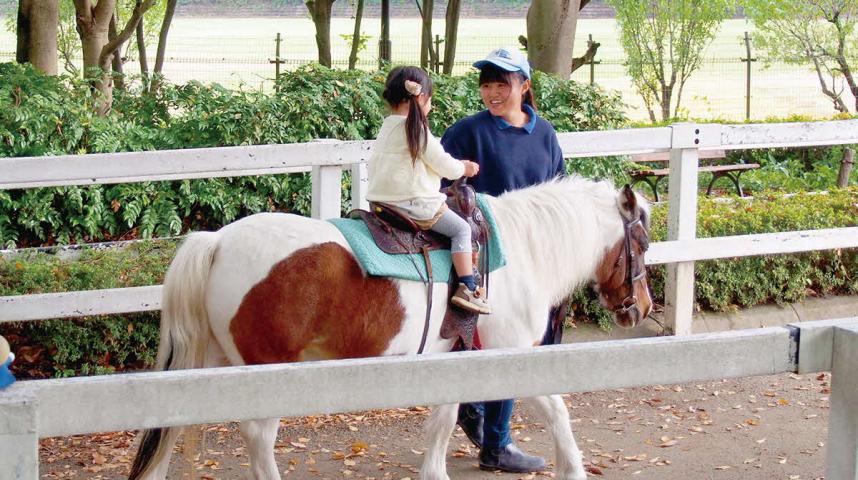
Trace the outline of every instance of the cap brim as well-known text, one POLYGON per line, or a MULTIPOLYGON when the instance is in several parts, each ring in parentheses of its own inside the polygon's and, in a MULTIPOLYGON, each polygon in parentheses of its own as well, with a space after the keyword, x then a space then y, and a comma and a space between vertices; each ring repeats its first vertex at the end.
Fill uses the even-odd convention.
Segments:
POLYGON ((473 63, 473 66, 478 69, 481 69, 487 65, 492 65, 502 69, 506 71, 511 72, 522 71, 520 67, 504 62, 498 60, 490 59, 485 59, 473 63))

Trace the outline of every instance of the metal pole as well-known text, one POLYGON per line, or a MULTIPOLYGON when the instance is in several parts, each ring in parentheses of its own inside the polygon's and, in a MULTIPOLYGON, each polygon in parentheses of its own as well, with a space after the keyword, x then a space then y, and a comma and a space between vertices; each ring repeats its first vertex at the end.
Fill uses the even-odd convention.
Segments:
POLYGON ((435 36, 435 47, 434 64, 433 68, 436 73, 440 73, 440 67, 441 63, 440 58, 440 45, 442 41, 439 35, 437 33, 435 36))
POLYGON ((281 54, 281 43, 282 39, 281 37, 281 33, 278 32, 276 36, 276 40, 275 63, 275 83, 279 78, 280 74, 281 54))
POLYGON ((746 120, 750 120, 751 96, 751 62, 757 60, 751 57, 750 39, 747 30, 744 34, 744 40, 746 48, 746 58, 742 59, 746 64, 746 120))
MULTIPOLYGON (((589 61, 590 73, 590 83, 591 87, 594 83, 595 69, 595 58, 594 58, 589 61)), ((588 45, 588 49, 593 43, 593 38, 592 34, 589 34, 588 45)))

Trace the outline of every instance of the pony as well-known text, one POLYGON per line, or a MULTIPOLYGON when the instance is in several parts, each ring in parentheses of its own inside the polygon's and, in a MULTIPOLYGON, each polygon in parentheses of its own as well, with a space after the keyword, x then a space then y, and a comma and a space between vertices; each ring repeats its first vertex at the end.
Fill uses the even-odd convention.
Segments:
MULTIPOLYGON (((426 287, 421 282, 366 276, 339 230, 329 222, 283 213, 261 213, 246 217, 213 232, 190 233, 179 249, 165 276, 157 367, 166 370, 393 355, 416 355, 423 334, 426 309, 426 287)), ((616 324, 633 327, 649 315, 652 305, 643 257, 648 245, 649 205, 626 185, 619 191, 607 183, 569 177, 488 198, 505 251, 507 264, 492 273, 490 295, 494 313, 479 318, 478 331, 483 348, 532 347, 539 344, 546 329, 549 312, 579 286, 592 281, 604 306, 614 312, 616 324)), ((557 479, 586 479, 583 460, 572 433, 568 411, 559 395, 533 398, 553 434, 556 454, 555 471, 557 479)), ((241 421, 240 432, 249 452, 251 477, 257 480, 280 479, 274 454, 279 418, 241 421)), ((428 446, 419 477, 425 480, 447 480, 445 454, 457 417, 457 404, 436 406, 427 421, 428 446)), ((129 478, 151 480, 165 478, 179 428, 158 428, 144 431, 129 478)), ((439 332, 448 302, 447 284, 436 284, 425 352, 443 352, 451 350, 455 341, 442 339, 439 332)))

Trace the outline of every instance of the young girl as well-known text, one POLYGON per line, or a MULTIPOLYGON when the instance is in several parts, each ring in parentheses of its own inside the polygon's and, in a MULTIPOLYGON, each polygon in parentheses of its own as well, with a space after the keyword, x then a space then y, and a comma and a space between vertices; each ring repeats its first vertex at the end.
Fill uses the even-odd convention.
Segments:
POLYGON ((479 165, 467 160, 460 161, 445 152, 439 141, 429 131, 426 116, 431 109, 432 81, 422 68, 408 66, 395 68, 388 75, 383 96, 391 110, 391 115, 385 118, 369 160, 369 183, 367 200, 388 205, 411 218, 422 228, 434 231, 450 237, 452 260, 460 283, 451 301, 455 305, 475 313, 488 314, 492 311, 481 289, 477 288, 473 273, 470 225, 445 205, 446 196, 439 192, 441 177, 453 180, 463 176, 472 177, 478 173, 479 165))

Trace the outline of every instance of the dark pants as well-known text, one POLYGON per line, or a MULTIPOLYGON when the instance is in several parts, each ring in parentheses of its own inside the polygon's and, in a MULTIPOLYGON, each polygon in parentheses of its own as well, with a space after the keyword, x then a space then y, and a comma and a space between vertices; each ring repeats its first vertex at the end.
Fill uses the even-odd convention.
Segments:
MULTIPOLYGON (((513 410, 514 399, 465 404, 461 404, 459 408, 459 418, 467 417, 474 418, 478 416, 484 416, 483 439, 483 447, 495 449, 504 447, 511 443, 510 430, 510 422, 513 410)), ((552 309, 549 319, 547 328, 542 341, 542 345, 549 345, 560 342, 560 337, 552 322, 556 312, 552 309)))

